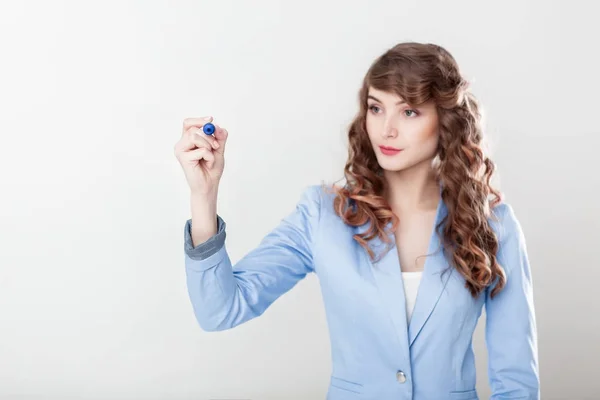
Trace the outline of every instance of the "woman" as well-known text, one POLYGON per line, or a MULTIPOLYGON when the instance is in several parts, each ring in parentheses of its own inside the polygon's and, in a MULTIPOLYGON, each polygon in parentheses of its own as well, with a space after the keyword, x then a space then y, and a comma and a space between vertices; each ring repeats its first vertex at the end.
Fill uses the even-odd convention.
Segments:
POLYGON ((495 165, 483 152, 480 109, 453 57, 443 48, 434 44, 400 43, 380 56, 368 70, 359 94, 360 109, 349 130, 349 155, 345 170, 346 183, 342 186, 312 185, 305 190, 295 209, 252 250, 233 266, 225 247, 225 222, 216 213, 218 185, 223 171, 227 130, 218 126, 213 138, 202 133, 202 126, 213 119, 187 119, 175 152, 183 168, 192 193, 192 217, 185 225, 185 262, 190 299, 199 324, 206 332, 229 329, 260 315, 277 299, 312 271, 319 277, 330 334, 333 369, 327 399, 449 399, 459 400, 478 399, 472 336, 484 306, 486 311, 486 342, 488 351, 490 383, 494 399, 536 399, 540 398, 536 328, 531 273, 523 233, 513 210, 489 184, 495 165))

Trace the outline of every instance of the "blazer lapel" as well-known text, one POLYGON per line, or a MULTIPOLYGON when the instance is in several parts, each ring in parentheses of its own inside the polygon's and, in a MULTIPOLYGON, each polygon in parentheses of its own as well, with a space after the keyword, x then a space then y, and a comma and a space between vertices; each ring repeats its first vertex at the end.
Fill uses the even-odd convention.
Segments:
MULTIPOLYGON (((419 287, 416 301, 410 323, 407 325, 406 303, 405 294, 397 248, 394 234, 390 234, 390 244, 386 245, 382 240, 377 237, 368 243, 377 255, 389 248, 383 257, 377 262, 371 262, 367 252, 363 249, 362 253, 367 261, 371 264, 374 278, 381 294, 383 305, 387 308, 401 344, 410 347, 433 311, 448 281, 451 270, 442 281, 441 273, 448 265, 442 251, 441 242, 435 228, 448 212, 440 195, 435 219, 430 238, 423 274, 419 287)), ((369 228, 367 223, 355 228, 356 233, 363 233, 369 228)), ((390 222, 386 228, 392 227, 390 222)))
MULTIPOLYGON (((378 262, 371 263, 374 277, 380 293, 384 307, 386 307, 389 313, 402 346, 408 347, 409 343, 406 316, 406 301, 400 268, 400 263, 394 235, 390 235, 391 242, 388 246, 389 250, 378 262)), ((373 240, 372 248, 377 254, 386 249, 385 244, 378 238, 373 240)))
MULTIPOLYGON (((424 269, 419 286, 416 300, 409 326, 409 344, 412 345, 417 336, 433 311, 453 271, 452 268, 443 278, 441 275, 444 270, 447 269, 449 265, 443 253, 441 237, 437 234, 435 227, 447 214, 447 209, 440 196, 436 215, 434 228, 431 235, 427 256, 425 260, 424 269)), ((440 232, 442 231, 443 227, 441 227, 440 232)))
MULTIPOLYGON (((389 313, 394 329, 398 335, 402 350, 408 350, 409 342, 407 324, 406 305, 404 289, 400 271, 399 260, 395 242, 393 235, 390 235, 391 243, 387 244, 377 237, 370 241, 369 245, 377 255, 390 248, 378 262, 372 262, 367 252, 363 248, 361 253, 366 261, 370 264, 375 283, 378 287, 381 299, 383 305, 389 313)), ((368 228, 368 223, 356 228, 358 233, 365 232, 368 228)), ((401 351, 398 356, 406 356, 407 352, 401 351)))

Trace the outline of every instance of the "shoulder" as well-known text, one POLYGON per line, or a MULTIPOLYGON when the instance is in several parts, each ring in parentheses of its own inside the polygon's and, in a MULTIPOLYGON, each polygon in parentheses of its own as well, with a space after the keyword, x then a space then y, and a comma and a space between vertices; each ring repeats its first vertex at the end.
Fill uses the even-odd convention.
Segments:
POLYGON ((495 216, 491 220, 492 225, 498 236, 499 243, 505 242, 510 239, 524 240, 524 234, 520 222, 512 205, 509 203, 503 201, 495 206, 492 212, 495 216))
POLYGON ((330 184, 322 183, 320 184, 313 184, 305 186, 302 190, 301 198, 306 198, 318 203, 325 204, 329 202, 332 202, 335 197, 334 185, 330 184))
POLYGON ((337 195, 333 184, 322 183, 320 184, 312 184, 304 187, 301 194, 299 204, 308 210, 310 214, 317 215, 319 220, 326 219, 329 221, 331 217, 338 219, 337 215, 334 209, 334 201, 337 195))
POLYGON ((336 186, 333 184, 323 183, 311 185, 305 188, 304 195, 309 197, 318 202, 322 212, 327 213, 333 213, 333 209, 334 201, 337 195, 335 191, 336 186))

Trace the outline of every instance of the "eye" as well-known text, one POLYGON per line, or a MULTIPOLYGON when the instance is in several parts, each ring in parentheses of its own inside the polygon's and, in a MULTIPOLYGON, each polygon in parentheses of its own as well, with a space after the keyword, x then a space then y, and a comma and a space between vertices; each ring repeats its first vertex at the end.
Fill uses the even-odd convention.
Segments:
POLYGON ((408 117, 415 116, 415 117, 419 114, 414 110, 410 109, 406 109, 408 110, 405 110, 405 115, 408 117), (410 115, 406 114, 408 113, 413 113, 410 115))
POLYGON ((369 109, 372 113, 377 114, 377 110, 375 110, 380 108, 376 106, 377 105, 373 105, 375 104, 369 106, 369 109))

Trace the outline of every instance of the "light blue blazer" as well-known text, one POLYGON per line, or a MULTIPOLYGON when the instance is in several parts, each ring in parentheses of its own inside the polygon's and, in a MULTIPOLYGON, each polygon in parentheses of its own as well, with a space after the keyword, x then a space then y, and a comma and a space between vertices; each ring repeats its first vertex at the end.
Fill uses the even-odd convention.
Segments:
MULTIPOLYGON (((441 239, 432 230, 427 258, 411 320, 407 323, 404 291, 398 253, 394 247, 378 262, 372 264, 366 251, 353 239, 353 235, 368 228, 367 224, 357 227, 348 226, 333 212, 333 194, 326 192, 317 184, 305 189, 294 211, 288 215, 252 250, 233 265, 225 247, 225 222, 218 216, 218 233, 206 242, 193 247, 191 239, 191 219, 185 224, 185 262, 188 292, 199 326, 206 331, 218 331, 232 328, 262 314, 274 301, 292 288, 309 273, 315 273, 320 283, 331 341, 332 370, 326 399, 331 400, 371 399, 376 400, 477 400, 475 360, 472 345, 472 336, 484 305, 486 310, 486 327, 485 336, 488 352, 488 372, 493 399, 540 399, 536 326, 531 273, 523 232, 511 206, 504 202, 495 208, 499 221, 489 220, 500 241, 497 257, 507 276, 507 286, 492 300, 489 296, 491 287, 474 300, 466 288, 464 279, 454 268, 441 273, 450 266, 439 249, 441 239)), ((436 213, 436 226, 448 211, 441 198, 436 213)), ((374 250, 380 252, 384 243, 377 239, 372 242, 374 250)))

